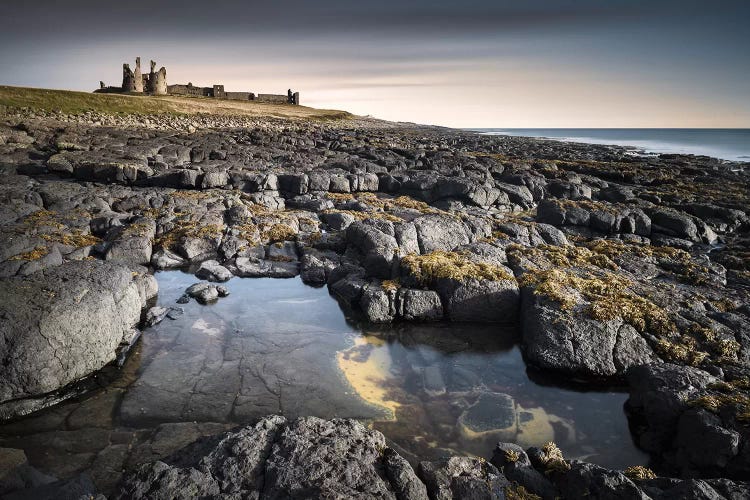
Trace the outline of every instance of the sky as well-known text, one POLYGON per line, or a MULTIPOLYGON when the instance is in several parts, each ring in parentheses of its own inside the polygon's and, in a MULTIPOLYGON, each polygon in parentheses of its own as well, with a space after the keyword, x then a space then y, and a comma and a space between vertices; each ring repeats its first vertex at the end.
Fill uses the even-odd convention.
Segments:
POLYGON ((634 0, 415 0, 276 0, 268 3, 249 0, 185 0, 109 2, 99 0, 9 1, 0 7, 0 84, 91 91, 102 81, 119 87, 124 61, 132 64, 139 55, 146 70, 150 59, 167 68, 167 83, 224 84, 227 90, 285 94, 288 87, 300 92, 302 104, 388 119, 460 127, 534 128, 569 127, 750 127, 750 1, 634 0))

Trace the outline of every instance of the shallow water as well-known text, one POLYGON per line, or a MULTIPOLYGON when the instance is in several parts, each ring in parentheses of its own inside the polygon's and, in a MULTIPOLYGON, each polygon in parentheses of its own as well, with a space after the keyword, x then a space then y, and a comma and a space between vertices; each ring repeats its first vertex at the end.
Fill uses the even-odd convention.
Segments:
POLYGON ((674 153, 704 155, 733 161, 750 162, 750 129, 679 129, 637 128, 613 129, 604 128, 594 129, 577 128, 569 129, 562 128, 542 129, 507 129, 487 128, 473 130, 492 135, 504 135, 534 137, 557 140, 565 142, 576 142, 593 144, 629 146, 650 153, 674 153))
MULTIPOLYGON (((360 418, 379 430, 411 461, 436 458, 448 454, 473 454, 489 458, 497 440, 515 441, 525 447, 556 441, 567 456, 619 468, 647 462, 646 456, 633 446, 622 406, 628 395, 616 390, 583 391, 554 384, 554 378, 529 375, 516 342, 517 329, 472 324, 401 325, 365 328, 347 319, 327 290, 308 287, 298 279, 233 279, 225 283, 231 294, 212 305, 184 304, 184 314, 148 329, 116 378, 100 390, 0 428, 0 445, 25 449, 32 465, 59 476, 67 476, 100 462, 101 450, 113 443, 133 443, 162 423, 187 422, 219 422, 228 426, 251 422, 264 415, 278 412, 290 417, 305 415, 360 418)), ((158 304, 177 307, 176 300, 196 277, 177 271, 156 273, 160 288, 158 304)))

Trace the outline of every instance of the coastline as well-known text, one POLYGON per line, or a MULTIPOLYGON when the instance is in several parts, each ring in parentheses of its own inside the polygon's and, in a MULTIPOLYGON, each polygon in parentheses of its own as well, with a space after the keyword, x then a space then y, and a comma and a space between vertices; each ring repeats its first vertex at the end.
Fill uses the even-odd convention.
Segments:
POLYGON ((636 154, 656 155, 661 154, 690 154, 698 156, 715 157, 727 161, 750 162, 750 129, 689 129, 667 128, 604 128, 592 129, 588 128, 518 129, 507 128, 505 129, 479 128, 470 130, 489 135, 511 135, 538 138, 538 139, 624 147, 631 150, 636 154))

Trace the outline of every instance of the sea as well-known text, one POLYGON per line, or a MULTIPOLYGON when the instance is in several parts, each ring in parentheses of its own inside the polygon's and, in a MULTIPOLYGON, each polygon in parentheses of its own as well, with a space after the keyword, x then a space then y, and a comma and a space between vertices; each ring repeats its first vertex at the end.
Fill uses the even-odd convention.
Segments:
POLYGON ((537 128, 530 129, 508 128, 480 128, 471 130, 486 134, 534 137, 570 142, 625 146, 642 153, 675 153, 704 155, 731 161, 750 162, 750 129, 723 129, 629 128, 551 128, 547 129, 537 128))

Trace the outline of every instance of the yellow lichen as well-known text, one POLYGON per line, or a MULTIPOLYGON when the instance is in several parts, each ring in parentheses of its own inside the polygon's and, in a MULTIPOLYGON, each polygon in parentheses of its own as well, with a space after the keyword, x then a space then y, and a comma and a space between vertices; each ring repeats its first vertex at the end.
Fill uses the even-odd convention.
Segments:
POLYGON ((353 195, 349 193, 340 193, 328 192, 325 196, 326 198, 336 202, 343 202, 350 201, 354 199, 353 195))
POLYGON ((408 196, 400 196, 393 199, 387 200, 387 203, 390 203, 398 207, 403 208, 418 210, 422 213, 440 213, 440 211, 434 208, 428 204, 422 201, 416 200, 408 196))
POLYGON ((744 424, 750 424, 750 396, 745 392, 738 389, 730 393, 707 394, 694 399, 688 403, 692 406, 699 407, 718 414, 722 409, 727 408, 732 412, 737 420, 744 424))
POLYGON ((246 223, 234 226, 235 230, 239 231, 239 238, 243 239, 251 243, 259 243, 258 238, 258 229, 256 225, 250 222, 246 222, 246 223))
POLYGON ((381 286, 384 290, 390 292, 394 292, 398 290, 401 286, 399 279, 395 279, 391 280, 386 280, 382 281, 381 286))
POLYGON ((553 442, 547 442, 542 448, 542 456, 540 457, 547 473, 554 472, 564 472, 570 469, 570 464, 565 461, 563 454, 559 447, 553 442))
POLYGON ((627 468, 622 473, 627 477, 632 480, 645 480, 654 479, 658 476, 650 469, 643 466, 638 465, 636 466, 631 466, 627 468))
POLYGON ((533 262, 543 261, 545 260, 555 267, 589 267, 594 266, 602 269, 617 270, 618 266, 606 255, 593 252, 588 248, 571 245, 558 246, 545 244, 534 247, 529 247, 516 244, 508 245, 508 257, 518 262, 522 261, 524 257, 529 259, 533 262))
POLYGON ((509 449, 504 451, 504 457, 507 462, 512 463, 516 462, 520 459, 520 455, 517 451, 512 449, 509 449))
POLYGON ((172 248, 177 242, 184 238, 216 238, 220 237, 223 231, 224 227, 218 224, 212 224, 200 226, 195 222, 187 220, 178 220, 174 228, 158 237, 154 239, 154 244, 166 249, 172 248))
POLYGON ((100 242, 100 238, 76 229, 66 233, 58 232, 39 235, 44 239, 48 241, 60 243, 67 246, 80 247, 92 246, 100 242))
POLYGON ((291 226, 278 223, 264 229, 261 234, 262 239, 270 243, 293 240, 296 237, 297 233, 291 226))
POLYGON ((524 487, 517 484, 512 485, 514 486, 507 486, 505 489, 505 498, 508 500, 541 500, 541 497, 530 492, 525 489, 524 487))
POLYGON ((409 254, 400 261, 422 285, 429 285, 438 279, 450 279, 458 281, 465 281, 469 279, 496 281, 514 281, 514 277, 505 269, 496 265, 483 262, 472 262, 465 254, 456 252, 435 251, 424 255, 409 254))
POLYGON ((33 250, 16 255, 9 258, 8 260, 20 260, 31 261, 38 260, 45 256, 49 253, 49 249, 44 246, 37 246, 33 250))
POLYGON ((640 332, 648 331, 661 335, 669 335, 675 331, 674 325, 664 310, 649 300, 632 293, 629 289, 633 284, 628 278, 607 272, 583 272, 577 274, 571 270, 557 269, 550 269, 542 271, 526 272, 520 280, 521 285, 535 287, 534 294, 546 297, 559 303, 562 309, 569 310, 576 306, 583 299, 589 303, 585 310, 590 317, 599 321, 609 321, 619 317, 640 332))
POLYGON ((669 361, 695 366, 699 365, 708 357, 708 353, 702 351, 698 349, 696 341, 691 337, 683 335, 675 338, 659 338, 654 347, 656 352, 663 358, 669 361))

